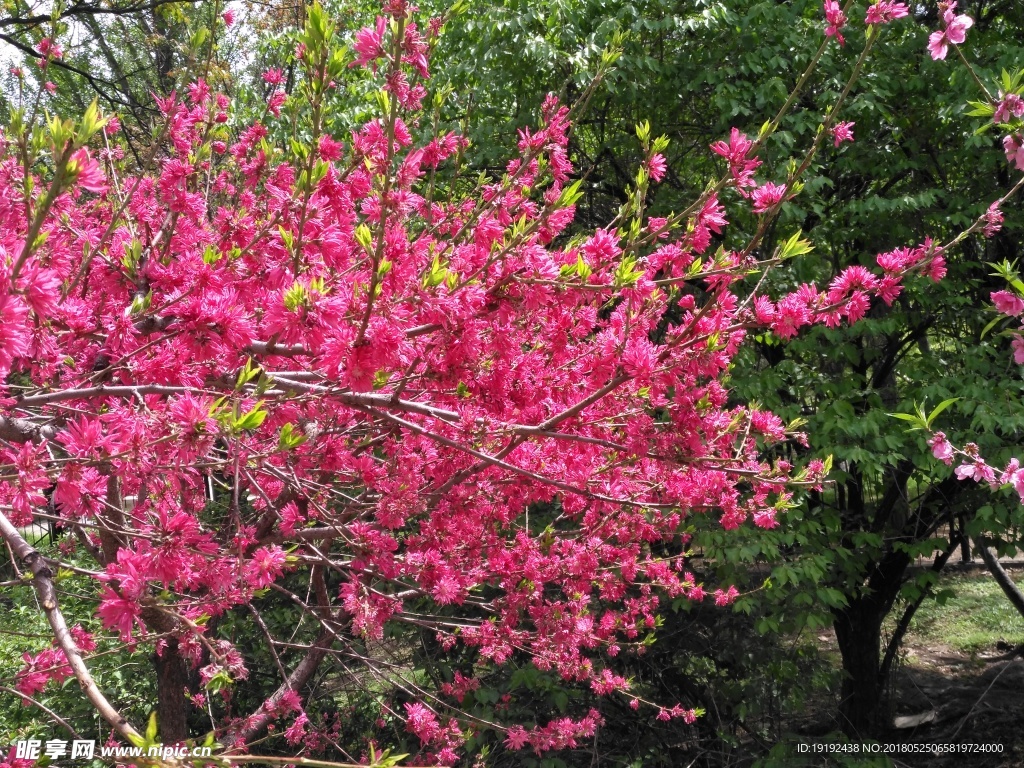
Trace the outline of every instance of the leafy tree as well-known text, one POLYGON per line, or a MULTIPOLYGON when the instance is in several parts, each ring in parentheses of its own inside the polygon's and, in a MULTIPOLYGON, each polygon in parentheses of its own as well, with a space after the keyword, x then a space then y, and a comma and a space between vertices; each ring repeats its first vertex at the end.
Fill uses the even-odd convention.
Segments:
MULTIPOLYGON (((1004 230, 989 240, 977 235, 957 243, 944 284, 912 283, 891 308, 878 301, 865 320, 848 329, 817 328, 790 344, 764 333, 738 355, 732 377, 738 402, 760 401, 787 419, 807 419, 811 452, 792 444, 782 454, 787 458, 836 456, 835 488, 808 500, 781 550, 768 538, 748 558, 772 561, 772 580, 788 593, 772 624, 795 630, 833 608, 844 651, 843 719, 851 732, 862 732, 883 712, 879 699, 902 633, 881 647, 881 623, 894 610, 902 628, 936 576, 911 579, 907 565, 917 557, 954 549, 986 531, 1013 539, 1018 505, 996 501, 956 482, 929 454, 925 439, 888 414, 957 398, 947 417, 958 435, 979 433, 986 449, 999 456, 1020 439, 1020 383, 1016 370, 982 332, 989 320, 983 301, 995 284, 988 262, 1019 258, 1019 202, 1009 202, 1004 230), (798 550, 811 560, 809 573, 791 562, 798 550), (812 598, 802 611, 790 602, 812 598)), ((516 125, 497 116, 513 112, 539 86, 570 90, 585 79, 587 51, 617 30, 626 34, 616 73, 596 95, 570 150, 588 175, 587 215, 616 209, 638 150, 631 130, 640 113, 673 139, 666 180, 651 201, 652 211, 671 206, 709 178, 707 145, 735 124, 755 132, 764 109, 777 108, 788 97, 783 71, 800 69, 815 52, 805 41, 822 29, 821 5, 816 2, 592 3, 499 4, 491 26, 476 18, 458 20, 443 44, 474 52, 450 76, 472 86, 478 144, 486 150, 516 125)), ((853 123, 856 141, 831 147, 809 165, 801 197, 787 204, 758 251, 764 255, 797 226, 814 236, 816 249, 783 272, 767 275, 766 283, 784 291, 803 280, 826 281, 847 266, 872 264, 875 254, 909 241, 949 238, 985 209, 993 186, 1006 193, 1013 183, 995 135, 972 135, 980 120, 963 112, 966 101, 985 98, 967 69, 922 57, 930 33, 941 25, 936 8, 929 6, 878 43, 840 119, 853 123)), ((843 90, 843 73, 863 47, 861 28, 846 26, 845 44, 825 52, 809 88, 765 147, 766 163, 780 170, 817 131, 817 116, 843 90)), ((1013 69, 1024 53, 1018 43, 1024 21, 1019 4, 994 2, 971 7, 976 19, 964 51, 981 59, 977 73, 993 94, 1002 69, 1013 69)), ((737 215, 725 235, 726 245, 742 244, 759 222, 737 215)), ((735 562, 735 552, 712 531, 705 540, 718 563, 735 562)), ((732 580, 743 575, 730 565, 732 580)))

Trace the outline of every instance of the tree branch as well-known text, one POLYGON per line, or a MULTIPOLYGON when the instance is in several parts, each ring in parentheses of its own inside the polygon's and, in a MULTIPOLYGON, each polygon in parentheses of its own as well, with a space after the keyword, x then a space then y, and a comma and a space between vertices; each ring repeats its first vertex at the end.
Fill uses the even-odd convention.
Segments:
POLYGON ((33 574, 32 582, 57 643, 64 653, 73 672, 87 698, 106 721, 123 737, 133 742, 141 738, 139 734, 106 698, 93 679, 81 656, 60 609, 49 566, 39 552, 29 545, 16 528, 4 514, 0 511, 0 535, 7 543, 15 554, 33 574))
POLYGON ((253 739, 275 719, 273 711, 284 696, 289 692, 301 689, 311 678, 327 654, 334 640, 334 633, 323 630, 306 655, 282 684, 267 700, 259 712, 244 720, 239 728, 229 731, 225 742, 236 745, 243 745, 253 739))

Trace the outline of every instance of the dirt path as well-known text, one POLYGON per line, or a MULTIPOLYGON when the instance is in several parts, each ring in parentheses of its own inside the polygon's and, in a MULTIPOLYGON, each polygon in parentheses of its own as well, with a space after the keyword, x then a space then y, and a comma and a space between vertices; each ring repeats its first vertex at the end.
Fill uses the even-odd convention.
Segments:
POLYGON ((1018 648, 1004 648, 971 657, 945 646, 933 644, 925 647, 910 642, 906 648, 906 661, 893 678, 894 727, 885 738, 890 741, 911 745, 938 745, 938 753, 907 754, 897 758, 896 765, 926 768, 1019 768, 1024 765, 1024 657, 1018 648), (984 749, 989 751, 962 751, 984 749))

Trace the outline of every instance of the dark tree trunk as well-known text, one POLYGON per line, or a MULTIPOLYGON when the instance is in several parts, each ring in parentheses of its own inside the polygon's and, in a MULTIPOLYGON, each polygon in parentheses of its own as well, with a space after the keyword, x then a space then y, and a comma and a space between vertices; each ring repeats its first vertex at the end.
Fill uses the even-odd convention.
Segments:
POLYGON ((883 621, 890 611, 903 583, 903 575, 909 563, 906 553, 889 551, 872 571, 862 595, 850 597, 848 606, 834 613, 834 626, 842 657, 844 674, 839 711, 842 730, 850 737, 857 738, 871 736, 884 721, 881 704, 886 681, 881 676, 881 629, 883 621))
MULTIPOLYGON (((189 702, 186 695, 189 684, 189 666, 179 652, 178 639, 172 635, 167 638, 161 652, 154 657, 154 664, 157 677, 157 720, 160 738, 162 742, 169 745, 185 741, 189 736, 187 720, 189 712, 189 702)), ((163 634, 169 634, 177 628, 176 621, 166 614, 154 608, 143 608, 142 617, 147 626, 163 634)))
POLYGON ((852 738, 866 736, 875 731, 882 690, 880 673, 881 625, 885 614, 870 597, 852 601, 850 605, 836 615, 834 625, 842 657, 844 676, 842 684, 839 712, 842 730, 852 738))
POLYGON ((178 640, 171 638, 156 659, 158 695, 157 714, 160 737, 165 744, 181 743, 189 737, 187 722, 188 710, 188 701, 185 694, 189 681, 189 670, 187 664, 178 651, 178 640))

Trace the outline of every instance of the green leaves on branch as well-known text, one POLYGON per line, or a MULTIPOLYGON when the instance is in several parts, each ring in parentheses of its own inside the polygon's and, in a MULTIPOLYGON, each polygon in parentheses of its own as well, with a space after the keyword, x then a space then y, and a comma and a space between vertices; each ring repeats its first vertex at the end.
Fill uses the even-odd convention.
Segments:
POLYGON ((915 413, 911 414, 901 413, 889 413, 888 416, 908 422, 913 425, 911 430, 930 430, 932 424, 938 415, 960 399, 961 398, 951 398, 941 402, 932 410, 930 414, 926 415, 923 406, 915 404, 915 413))
POLYGON ((644 273, 643 268, 639 267, 637 258, 631 254, 625 255, 613 274, 613 284, 615 288, 620 288, 634 285, 644 273))
POLYGON ((307 439, 304 434, 296 430, 291 423, 285 423, 280 430, 278 445, 279 450, 285 451, 293 449, 304 443, 307 439))
POLYGON ((797 229, 797 232, 784 243, 779 249, 777 258, 784 260, 809 253, 814 249, 813 244, 806 240, 801 239, 802 231, 797 229))

